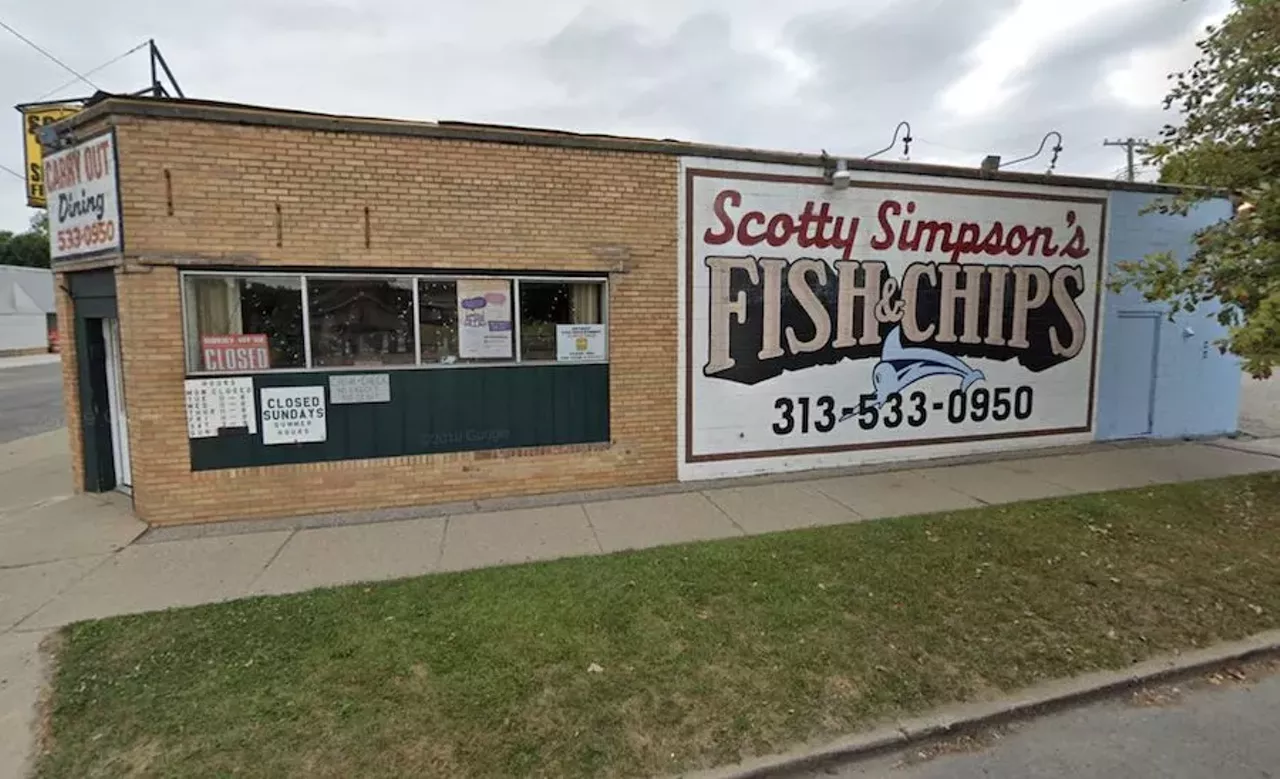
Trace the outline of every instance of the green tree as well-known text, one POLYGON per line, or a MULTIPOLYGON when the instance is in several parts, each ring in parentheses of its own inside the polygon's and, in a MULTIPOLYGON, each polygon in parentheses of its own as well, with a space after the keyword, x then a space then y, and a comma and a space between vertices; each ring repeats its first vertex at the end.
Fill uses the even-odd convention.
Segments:
POLYGON ((1165 127, 1160 142, 1147 149, 1148 162, 1161 167, 1161 181, 1185 187, 1178 196, 1157 202, 1153 210, 1163 213, 1184 213, 1197 203, 1229 193, 1237 208, 1235 216, 1198 232, 1192 256, 1182 265, 1168 252, 1121 264, 1113 287, 1136 286, 1150 301, 1170 301, 1178 309, 1192 311, 1206 301, 1219 300, 1224 304, 1218 319, 1229 328, 1223 346, 1241 356, 1252 375, 1265 378, 1280 359, 1280 180, 1280 113, 1276 104, 1280 90, 1280 0, 1235 0, 1233 9, 1220 25, 1208 27, 1206 37, 1198 42, 1199 58, 1188 70, 1170 77, 1174 82, 1164 107, 1179 109, 1181 124, 1165 127))
POLYGON ((22 233, 15 234, 9 231, 0 231, 0 264, 50 268, 50 251, 47 213, 42 212, 31 218, 30 229, 22 233))
POLYGON ((47 239, 49 235, 49 219, 47 210, 40 210, 30 218, 30 232, 34 232, 43 236, 47 239))

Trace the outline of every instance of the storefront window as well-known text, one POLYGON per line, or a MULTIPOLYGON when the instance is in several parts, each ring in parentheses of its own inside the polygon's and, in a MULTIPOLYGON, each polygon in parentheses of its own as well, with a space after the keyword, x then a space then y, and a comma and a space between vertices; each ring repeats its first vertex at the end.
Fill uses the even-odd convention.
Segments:
POLYGON ((525 361, 557 361, 557 325, 590 325, 603 323, 603 285, 597 282, 561 282, 521 281, 520 286, 520 321, 521 359, 525 361))
POLYGON ((338 278, 308 277, 308 294, 312 367, 412 365, 416 362, 413 329, 413 280, 406 278, 338 278))
POLYGON ((423 364, 450 364, 465 362, 509 361, 515 358, 512 281, 505 278, 465 278, 456 280, 423 279, 419 284, 419 325, 423 364))
POLYGON ((598 362, 607 360, 606 288, 603 280, 552 280, 497 276, 461 276, 454 278, 313 273, 256 275, 195 271, 183 274, 185 342, 190 373, 251 373, 271 370, 433 366, 527 362, 598 362))
POLYGON ((305 349, 302 325, 302 295, 300 277, 266 276, 189 275, 184 277, 186 305, 185 313, 188 362, 194 372, 256 372, 274 369, 305 367, 305 349))

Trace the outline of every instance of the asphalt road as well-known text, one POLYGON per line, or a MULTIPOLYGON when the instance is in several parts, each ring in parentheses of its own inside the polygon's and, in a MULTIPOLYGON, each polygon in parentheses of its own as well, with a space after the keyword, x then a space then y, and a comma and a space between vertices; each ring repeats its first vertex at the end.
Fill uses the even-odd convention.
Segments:
POLYGON ((1277 729, 1280 718, 1280 676, 1270 675, 1238 683, 1228 677, 1217 677, 1218 687, 1200 680, 1187 687, 1165 687, 1036 719, 1004 731, 948 744, 939 749, 893 756, 865 763, 799 773, 790 779, 1046 779, 1101 777, 1108 779, 1246 779, 1280 777, 1280 740, 1277 729))
POLYGON ((57 429, 63 425, 64 414, 61 390, 61 369, 60 362, 27 366, 0 368, 0 444, 21 438, 57 429))

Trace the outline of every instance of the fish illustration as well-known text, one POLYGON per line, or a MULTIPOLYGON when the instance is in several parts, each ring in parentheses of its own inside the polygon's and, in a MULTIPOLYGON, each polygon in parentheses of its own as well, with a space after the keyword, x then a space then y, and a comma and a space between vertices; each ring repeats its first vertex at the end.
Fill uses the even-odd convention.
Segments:
POLYGON ((903 347, 901 341, 901 326, 894 328, 886 338, 880 360, 873 369, 873 383, 876 397, 875 404, 877 408, 886 402, 890 395, 901 392, 913 384, 928 377, 942 375, 955 376, 961 379, 960 390, 965 391, 974 383, 985 378, 982 371, 973 368, 957 357, 937 350, 919 347, 903 347))

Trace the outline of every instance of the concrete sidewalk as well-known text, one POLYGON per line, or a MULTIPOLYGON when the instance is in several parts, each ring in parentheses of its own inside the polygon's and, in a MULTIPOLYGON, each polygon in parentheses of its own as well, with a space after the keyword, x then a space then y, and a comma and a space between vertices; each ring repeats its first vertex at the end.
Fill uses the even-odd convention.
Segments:
POLYGON ((23 367, 56 363, 61 361, 61 355, 54 353, 42 353, 40 354, 0 357, 0 370, 23 367))
POLYGON ((1012 458, 867 473, 823 473, 722 484, 703 489, 687 485, 645 491, 640 496, 560 496, 529 501, 532 507, 450 513, 360 524, 308 527, 306 522, 261 522, 144 533, 145 525, 132 517, 125 496, 72 495, 64 430, 0 446, 0 778, 18 774, 26 754, 39 679, 36 645, 51 629, 79 620, 350 583, 744 535, 1280 469, 1280 439, 1141 445, 1091 445, 1067 452, 1032 453, 1012 458))

